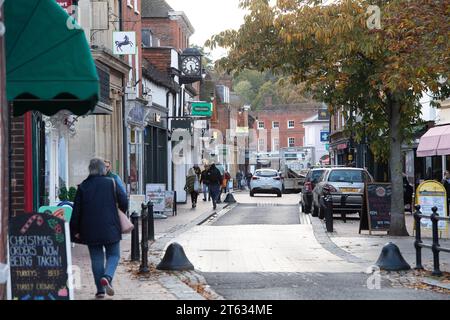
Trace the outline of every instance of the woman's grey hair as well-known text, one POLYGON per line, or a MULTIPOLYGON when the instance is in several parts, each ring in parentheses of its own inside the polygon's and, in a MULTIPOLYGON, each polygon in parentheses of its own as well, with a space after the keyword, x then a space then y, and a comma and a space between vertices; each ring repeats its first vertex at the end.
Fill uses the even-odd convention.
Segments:
POLYGON ((97 158, 95 158, 91 160, 89 166, 89 174, 92 175, 106 175, 106 167, 103 159, 97 158))

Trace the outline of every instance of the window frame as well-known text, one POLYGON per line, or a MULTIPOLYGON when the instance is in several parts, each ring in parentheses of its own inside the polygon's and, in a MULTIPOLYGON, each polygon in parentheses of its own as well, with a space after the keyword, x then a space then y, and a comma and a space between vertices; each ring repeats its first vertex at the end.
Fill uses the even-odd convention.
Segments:
POLYGON ((280 122, 278 121, 272 121, 272 129, 280 129, 280 122), (275 124, 278 124, 277 128, 276 126, 275 128, 275 124))
POLYGON ((295 129, 295 120, 289 120, 288 119, 287 124, 288 129, 295 129), (290 124, 292 121, 293 123, 293 124, 291 127, 290 124))
POLYGON ((141 41, 144 48, 149 48, 153 47, 153 34, 151 28, 141 28, 141 41), (149 46, 145 46, 144 43, 144 39, 143 34, 144 36, 144 30, 149 32, 150 36, 149 41, 149 46))
POLYGON ((295 147, 295 137, 288 137, 288 147, 290 148, 295 147), (293 139, 293 143, 291 147, 291 145, 290 140, 293 139))
POLYGON ((265 122, 263 121, 258 121, 258 130, 264 130, 265 128, 265 122), (262 123, 262 128, 261 126, 262 123))

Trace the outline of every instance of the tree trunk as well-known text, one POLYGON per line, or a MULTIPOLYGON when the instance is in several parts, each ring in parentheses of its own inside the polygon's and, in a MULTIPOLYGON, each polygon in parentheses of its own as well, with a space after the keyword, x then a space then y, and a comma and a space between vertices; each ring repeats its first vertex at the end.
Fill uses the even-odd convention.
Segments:
POLYGON ((396 236, 407 236, 409 235, 406 228, 404 203, 403 180, 403 174, 401 158, 401 153, 402 135, 400 127, 400 120, 401 116, 400 109, 400 104, 398 100, 390 98, 390 109, 390 121, 389 125, 390 133, 390 152, 389 161, 391 181, 392 185, 391 208, 391 223, 389 233, 389 235, 396 236))

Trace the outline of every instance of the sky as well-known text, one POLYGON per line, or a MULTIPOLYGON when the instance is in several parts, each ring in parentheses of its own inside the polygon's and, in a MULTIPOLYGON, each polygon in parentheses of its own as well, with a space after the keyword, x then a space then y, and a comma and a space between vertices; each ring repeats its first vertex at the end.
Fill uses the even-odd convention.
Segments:
MULTIPOLYGON (((244 13, 245 12, 238 7, 239 0, 165 0, 175 11, 184 11, 196 31, 190 39, 190 43, 201 46, 212 36, 228 29, 238 29, 243 22, 244 13)), ((225 50, 219 48, 210 53, 214 61, 215 60, 227 54, 225 50)))

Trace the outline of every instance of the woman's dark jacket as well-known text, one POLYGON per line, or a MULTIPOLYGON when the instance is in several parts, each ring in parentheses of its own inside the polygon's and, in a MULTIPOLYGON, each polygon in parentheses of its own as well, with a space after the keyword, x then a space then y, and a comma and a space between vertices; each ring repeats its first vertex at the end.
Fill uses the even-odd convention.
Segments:
POLYGON ((117 206, 125 213, 128 209, 128 203, 127 196, 123 190, 115 184, 114 179, 104 176, 89 176, 78 188, 75 199, 73 211, 70 226, 72 241, 78 243, 89 245, 103 245, 115 243, 121 240, 121 229, 117 206), (75 234, 80 234, 80 239, 74 239, 75 234))

